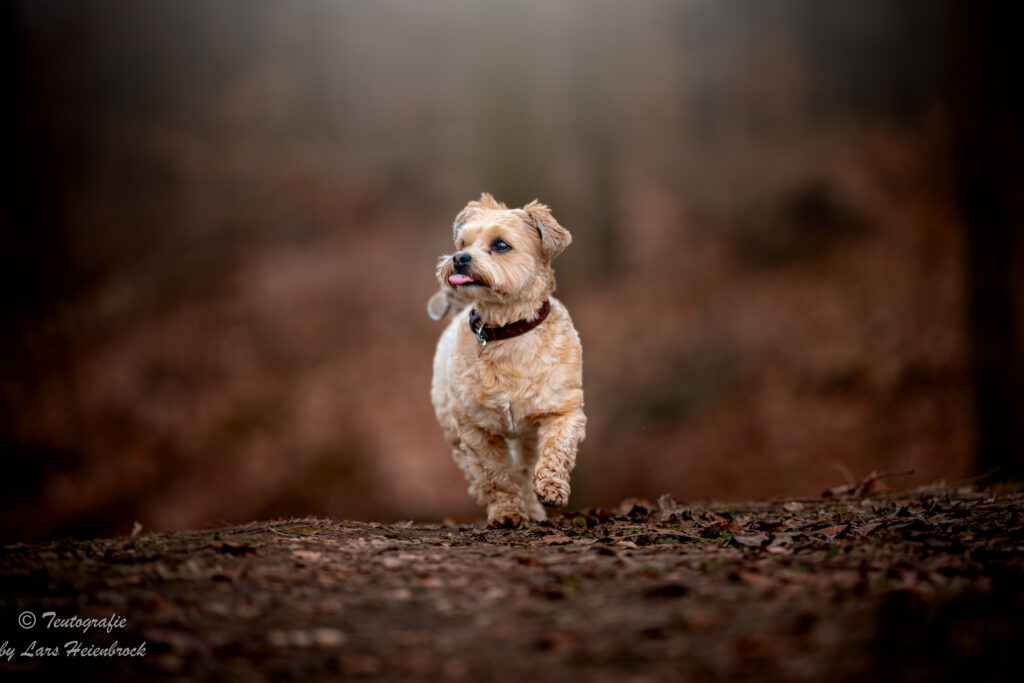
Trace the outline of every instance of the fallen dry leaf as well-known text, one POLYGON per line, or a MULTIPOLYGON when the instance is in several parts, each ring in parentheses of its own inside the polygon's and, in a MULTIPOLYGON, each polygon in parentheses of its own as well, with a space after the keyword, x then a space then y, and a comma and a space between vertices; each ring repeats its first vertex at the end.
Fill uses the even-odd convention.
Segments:
POLYGON ((715 538, 720 536, 725 533, 735 533, 743 530, 743 527, 735 523, 734 522, 716 522, 705 527, 701 532, 701 536, 705 538, 715 538))
POLYGON ((748 547, 759 547, 767 543, 769 539, 769 535, 761 533, 762 534, 736 534, 733 536, 733 540, 740 545, 748 547))
POLYGON ((246 556, 251 556, 256 554, 256 547, 248 544, 229 541, 216 541, 210 546, 214 549, 226 554, 246 556))
POLYGON ((881 526, 881 522, 873 522, 856 527, 850 530, 850 532, 861 536, 867 536, 876 529, 881 526))
POLYGON ((323 553, 319 551, 307 550, 298 549, 292 552, 293 557, 301 561, 316 562, 323 560, 323 553))
POLYGON ((405 561, 399 557, 395 556, 384 556, 380 561, 385 568, 391 570, 395 570, 401 568, 405 563, 405 561))
POLYGON ((327 648, 340 646, 346 642, 346 635, 338 629, 322 627, 318 628, 289 630, 272 630, 267 633, 267 640, 276 647, 311 647, 315 646, 327 648))
POLYGON ((691 610, 684 614, 682 618, 683 622, 692 628, 699 629, 707 629, 712 628, 723 622, 723 616, 719 611, 711 608, 697 608, 691 610))
MULTIPOLYGON (((872 471, 859 483, 854 491, 855 495, 866 496, 882 493, 888 493, 892 491, 883 478, 883 475, 876 471, 872 471)), ((897 474, 907 474, 911 472, 894 473, 897 474)))
POLYGON ((776 587, 781 584, 778 580, 757 572, 743 570, 738 572, 737 577, 742 583, 755 587, 762 588, 769 588, 776 587))
POLYGON ((849 525, 845 524, 831 526, 818 530, 813 533, 822 535, 830 539, 834 539, 845 531, 849 525))
POLYGON ((539 543, 543 545, 567 545, 573 543, 573 539, 563 535, 551 535, 540 539, 539 543))
POLYGON ((686 510, 671 494, 664 494, 658 498, 658 520, 663 523, 680 517, 686 510))
POLYGON ((212 579, 216 581, 224 581, 234 583, 239 581, 244 574, 244 570, 240 568, 223 568, 218 566, 212 576, 212 579))
POLYGON ((620 517, 642 517, 647 515, 649 511, 656 508, 648 501, 637 498, 630 498, 621 502, 615 511, 616 515, 620 517))
POLYGON ((701 512, 704 518, 715 524, 726 524, 730 521, 725 517, 719 515, 710 510, 701 508, 701 512))
POLYGON ((421 576, 416 578, 420 586, 427 588, 443 588, 445 584, 443 580, 439 577, 427 575, 429 576, 421 576))

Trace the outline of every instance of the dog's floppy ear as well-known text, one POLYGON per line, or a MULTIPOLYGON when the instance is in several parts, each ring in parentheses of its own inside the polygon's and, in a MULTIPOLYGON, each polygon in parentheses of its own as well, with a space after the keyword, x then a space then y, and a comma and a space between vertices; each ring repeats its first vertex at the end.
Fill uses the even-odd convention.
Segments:
POLYGON ((473 215, 476 211, 477 207, 473 206, 477 202, 472 202, 464 208, 456 217, 453 224, 453 241, 458 244, 459 233, 464 225, 473 215))
POLYGON ((572 241, 571 234, 556 221, 547 206, 535 200, 524 206, 523 210, 527 215, 541 237, 542 251, 549 260, 561 253, 572 241))

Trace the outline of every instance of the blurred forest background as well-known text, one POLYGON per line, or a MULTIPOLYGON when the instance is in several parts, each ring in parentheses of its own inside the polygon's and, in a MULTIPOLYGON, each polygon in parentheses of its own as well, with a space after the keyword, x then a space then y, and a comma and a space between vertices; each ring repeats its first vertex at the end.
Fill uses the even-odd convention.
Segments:
POLYGON ((969 476, 1001 462, 1005 477, 1020 474, 1022 304, 1020 78, 1011 68, 1021 41, 998 3, 781 0, 491 2, 35 1, 4 3, 1 67, 10 97, 4 116, 0 345, 0 541, 128 532, 136 519, 148 529, 188 528, 283 515, 314 514, 384 520, 478 515, 435 420, 428 393, 432 355, 441 327, 425 314, 436 257, 450 249, 450 222, 464 203, 487 190, 511 205, 540 198, 575 237, 558 263, 559 297, 569 306, 583 340, 588 429, 574 480, 573 506, 614 505, 621 497, 672 493, 681 500, 811 495, 874 470, 889 472, 899 488, 969 476))

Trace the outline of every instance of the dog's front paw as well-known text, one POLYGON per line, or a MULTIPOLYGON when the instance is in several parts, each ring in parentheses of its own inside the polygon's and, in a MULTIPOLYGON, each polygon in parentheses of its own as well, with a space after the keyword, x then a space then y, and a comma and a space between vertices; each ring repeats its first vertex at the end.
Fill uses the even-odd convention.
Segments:
POLYGON ((568 502, 570 494, 570 487, 568 482, 558 477, 548 473, 538 473, 535 478, 534 487, 537 497, 542 504, 556 508, 564 507, 568 502))
POLYGON ((491 528, 518 528, 527 524, 529 519, 525 510, 517 506, 491 506, 488 511, 488 526, 491 528))

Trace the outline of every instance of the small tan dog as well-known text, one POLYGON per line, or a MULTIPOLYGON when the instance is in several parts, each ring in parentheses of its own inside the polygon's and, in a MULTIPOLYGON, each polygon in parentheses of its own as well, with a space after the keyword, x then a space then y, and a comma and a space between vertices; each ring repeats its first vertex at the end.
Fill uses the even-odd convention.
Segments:
POLYGON ((541 503, 558 508, 567 504, 570 493, 569 476, 586 429, 583 408, 581 343, 565 307, 550 295, 556 289, 551 261, 572 242, 570 233, 557 223, 547 207, 535 201, 520 209, 509 209, 485 192, 478 201, 471 202, 457 215, 453 228, 457 253, 442 257, 436 270, 441 289, 427 305, 432 318, 441 319, 453 303, 472 304, 456 315, 441 336, 436 352, 431 396, 439 422, 454 448, 453 456, 470 483, 469 492, 481 505, 486 505, 489 526, 515 528, 530 520, 541 521, 547 517, 541 503))

